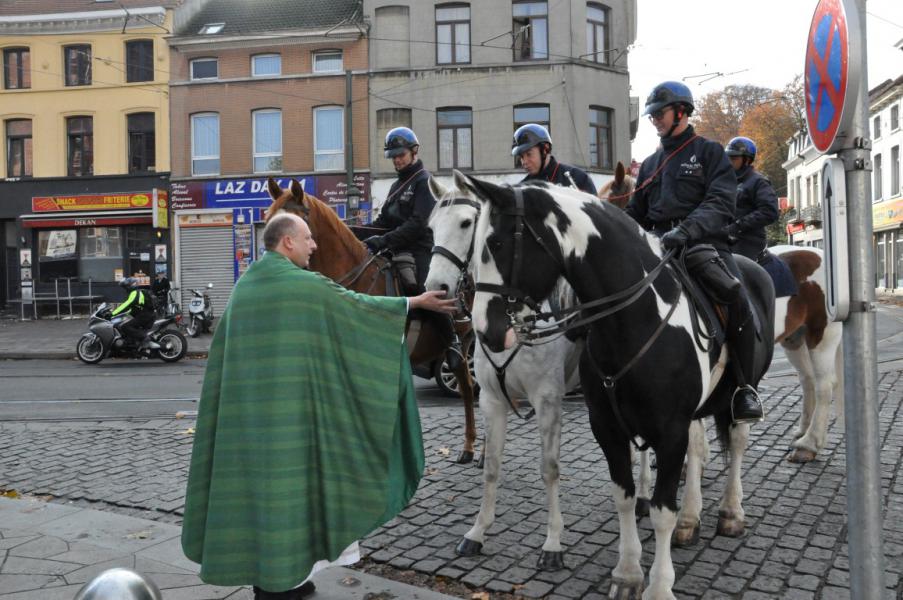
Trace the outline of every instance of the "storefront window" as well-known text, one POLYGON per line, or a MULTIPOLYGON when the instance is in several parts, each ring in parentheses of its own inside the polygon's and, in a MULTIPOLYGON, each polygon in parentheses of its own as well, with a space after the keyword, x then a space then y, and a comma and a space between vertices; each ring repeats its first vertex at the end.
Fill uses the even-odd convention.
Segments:
POLYGON ((94 281, 111 282, 115 279, 114 272, 122 267, 122 247, 120 231, 118 227, 81 228, 80 245, 79 278, 83 281, 90 279, 94 281))
POLYGON ((903 231, 898 231, 894 247, 895 261, 895 277, 896 283, 895 288, 899 289, 903 288, 903 231))
POLYGON ((881 233, 877 235, 876 262, 876 287, 881 288, 887 288, 886 265, 886 234, 881 233))
POLYGON ((77 276, 78 266, 76 248, 77 232, 74 228, 67 230, 50 230, 38 232, 38 245, 39 281, 47 283, 53 282, 57 278, 77 276))
POLYGON ((153 275, 153 266, 151 262, 151 253, 153 250, 152 231, 149 226, 130 226, 125 228, 126 242, 128 253, 128 260, 126 272, 127 275, 136 276, 140 278, 148 278, 146 282, 149 286, 150 279, 153 275))

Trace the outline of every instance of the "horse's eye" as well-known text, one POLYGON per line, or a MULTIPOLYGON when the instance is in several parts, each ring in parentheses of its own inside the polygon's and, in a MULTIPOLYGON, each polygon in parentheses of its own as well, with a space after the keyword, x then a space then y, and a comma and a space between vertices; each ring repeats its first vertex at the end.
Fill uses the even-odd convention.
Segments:
POLYGON ((460 226, 462 229, 466 229, 470 227, 472 224, 472 220, 468 219, 461 222, 460 226))

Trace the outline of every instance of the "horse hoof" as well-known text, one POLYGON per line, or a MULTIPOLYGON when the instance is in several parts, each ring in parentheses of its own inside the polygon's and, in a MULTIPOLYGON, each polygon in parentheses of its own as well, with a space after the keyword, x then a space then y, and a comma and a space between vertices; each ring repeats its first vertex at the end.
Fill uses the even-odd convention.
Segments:
POLYGON ((640 497, 637 497, 635 507, 635 515, 638 520, 650 514, 650 508, 651 504, 649 499, 640 497))
POLYGON ((718 535, 736 538, 742 536, 745 532, 745 525, 744 520, 730 517, 720 516, 718 521, 717 530, 718 535))
POLYGON ((474 458, 474 454, 473 451, 469 451, 463 450, 459 455, 455 462, 458 464, 467 464, 472 462, 474 458))
POLYGON ((816 453, 810 450, 802 448, 795 448, 790 454, 787 459, 789 462, 798 463, 808 463, 814 461, 816 457, 816 453))
POLYGON ((537 565, 537 569, 544 571, 558 571, 564 569, 563 555, 563 551, 547 551, 543 550, 540 555, 537 565))
POLYGON ((698 543, 700 536, 700 525, 698 522, 692 526, 682 526, 678 525, 675 529, 672 538, 672 547, 687 547, 698 543))
POLYGON ((485 454, 482 454, 476 464, 477 468, 482 470, 484 468, 485 460, 485 454))
POLYGON ((482 549, 483 544, 464 537, 457 545, 455 549, 455 553, 460 556, 475 556, 480 554, 482 549))
POLYGON ((643 582, 630 582, 614 579, 613 578, 608 596, 609 600, 642 600, 643 582))

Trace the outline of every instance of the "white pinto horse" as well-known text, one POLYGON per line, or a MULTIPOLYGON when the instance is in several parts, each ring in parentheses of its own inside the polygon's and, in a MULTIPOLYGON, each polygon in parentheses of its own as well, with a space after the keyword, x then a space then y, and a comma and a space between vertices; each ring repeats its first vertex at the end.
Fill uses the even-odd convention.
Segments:
MULTIPOLYGON (((546 490, 548 514, 547 534, 538 563, 540 570, 555 570, 563 568, 563 551, 560 540, 563 524, 559 503, 559 463, 561 428, 561 400, 565 393, 579 384, 578 369, 581 346, 560 335, 538 345, 521 346, 516 349, 489 353, 478 343, 475 353, 475 374, 480 387, 480 408, 483 413, 485 430, 483 499, 475 523, 455 548, 459 555, 475 555, 481 551, 487 531, 494 521, 508 413, 512 406, 508 399, 526 398, 536 413, 542 450, 541 473, 546 490), (504 383, 495 368, 504 366, 504 383)), ((470 270, 475 228, 481 204, 461 187, 446 188, 432 178, 429 186, 438 202, 429 220, 435 244, 426 285, 427 290, 444 290, 450 295, 459 295, 464 275, 470 270)), ((562 278, 553 294, 553 301, 563 308, 573 304, 573 292, 562 278)), ((651 477, 647 467, 645 480, 647 488, 651 477)), ((551 309, 547 301, 543 310, 551 309)), ((460 174, 456 172, 456 184, 460 174)))

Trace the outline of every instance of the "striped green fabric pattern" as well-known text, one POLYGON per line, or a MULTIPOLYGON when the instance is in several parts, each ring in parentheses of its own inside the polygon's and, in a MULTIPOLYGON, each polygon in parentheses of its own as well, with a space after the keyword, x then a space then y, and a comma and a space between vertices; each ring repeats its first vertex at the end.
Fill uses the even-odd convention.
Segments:
POLYGON ((288 590, 301 582, 318 559, 334 560, 346 547, 401 512, 416 490, 425 465, 421 432, 408 359, 403 340, 407 306, 404 298, 373 297, 348 291, 320 275, 302 270, 277 252, 268 252, 240 278, 214 335, 203 385, 186 494, 182 544, 186 557, 201 564, 201 579, 215 585, 255 585, 271 592, 288 590))

